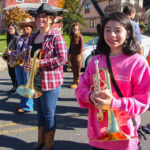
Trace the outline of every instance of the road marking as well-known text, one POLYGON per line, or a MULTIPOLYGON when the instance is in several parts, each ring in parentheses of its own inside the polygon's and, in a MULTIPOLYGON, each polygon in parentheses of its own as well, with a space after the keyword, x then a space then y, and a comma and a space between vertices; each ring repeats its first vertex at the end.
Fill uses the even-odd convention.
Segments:
POLYGON ((14 123, 0 124, 0 128, 6 127, 19 125, 24 124, 31 124, 32 125, 37 123, 37 121, 21 121, 23 122, 14 123))
POLYGON ((28 131, 36 130, 38 128, 36 127, 32 127, 30 128, 26 128, 13 130, 8 130, 2 131, 1 130, 0 135, 7 135, 11 133, 22 133, 28 131))

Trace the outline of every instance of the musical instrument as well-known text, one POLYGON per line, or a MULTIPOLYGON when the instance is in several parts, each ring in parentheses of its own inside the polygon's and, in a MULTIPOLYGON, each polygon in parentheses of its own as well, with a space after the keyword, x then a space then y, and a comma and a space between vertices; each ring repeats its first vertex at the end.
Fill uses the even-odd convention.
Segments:
MULTIPOLYGON (((109 110, 105 110, 106 113, 107 111, 107 128, 105 132, 101 137, 94 138, 91 140, 96 141, 111 141, 124 140, 128 140, 133 138, 126 134, 122 131, 121 130, 117 121, 116 115, 115 113, 117 112, 109 110)), ((111 88, 110 77, 108 71, 104 68, 100 68, 99 70, 98 64, 98 60, 95 61, 96 69, 96 74, 93 75, 93 79, 94 85, 91 86, 91 92, 96 90, 100 92, 102 90, 107 90, 112 94, 111 88), (103 81, 100 75, 104 75, 102 76, 105 78, 103 81)), ((98 110, 97 117, 97 118, 99 122, 103 121, 104 117, 103 112, 104 112, 103 110, 98 110)))
POLYGON ((37 71, 38 67, 37 60, 38 58, 37 57, 40 52, 39 60, 40 58, 41 60, 41 57, 42 53, 40 51, 42 50, 38 49, 35 53, 34 51, 34 55, 32 65, 29 79, 27 84, 26 85, 22 85, 17 88, 17 93, 22 96, 24 97, 33 98, 37 98, 41 96, 42 94, 41 90, 37 87, 34 86, 34 81, 35 75, 37 71))
POLYGON ((5 49, 5 51, 2 56, 2 58, 6 61, 10 60, 9 59, 10 52, 11 52, 8 47, 5 49))
POLYGON ((15 67, 17 65, 23 66, 24 64, 24 60, 22 56, 25 52, 25 51, 24 49, 21 53, 15 56, 14 57, 16 58, 12 58, 10 57, 8 64, 11 68, 15 67))

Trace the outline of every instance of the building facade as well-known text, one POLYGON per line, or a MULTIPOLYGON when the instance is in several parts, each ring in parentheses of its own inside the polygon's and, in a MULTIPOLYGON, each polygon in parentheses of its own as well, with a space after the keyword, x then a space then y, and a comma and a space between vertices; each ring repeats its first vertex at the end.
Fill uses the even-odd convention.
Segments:
POLYGON ((137 4, 138 5, 141 7, 143 7, 143 0, 80 0, 80 4, 82 8, 81 13, 85 19, 88 25, 89 26, 83 27, 85 26, 81 26, 81 29, 82 33, 92 34, 93 32, 93 34, 97 33, 97 25, 100 24, 101 19, 102 15, 106 14, 105 13, 105 7, 111 4, 113 4, 117 6, 117 5, 121 6, 120 8, 120 12, 122 9, 122 5, 125 3, 137 4), (98 10, 97 8, 98 6, 98 10))
MULTIPOLYGON (((5 11, 2 10, 8 7, 12 7, 15 6, 19 4, 30 4, 34 6, 34 4, 37 5, 35 4, 47 3, 54 7, 57 7, 57 0, 1 0, 1 4, 0 5, 1 9, 0 20, 0 29, 2 29, 6 28, 5 21, 5 16, 4 18, 5 14, 5 11)), ((60 24, 56 24, 55 22, 54 27, 55 28, 58 30, 61 30, 62 26, 62 24, 58 23, 60 24)), ((55 20, 56 23, 60 18, 59 15, 55 20)))

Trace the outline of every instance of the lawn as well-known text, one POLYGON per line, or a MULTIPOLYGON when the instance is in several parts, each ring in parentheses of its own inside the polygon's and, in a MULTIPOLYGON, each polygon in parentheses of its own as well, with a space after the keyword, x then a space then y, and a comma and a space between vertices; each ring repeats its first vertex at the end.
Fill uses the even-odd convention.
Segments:
MULTIPOLYGON (((6 35, 0 35, 0 52, 3 53, 5 51, 6 47, 6 35)), ((66 44, 67 48, 68 47, 70 43, 70 39, 68 35, 64 35, 63 37, 64 37, 66 44)), ((83 36, 84 40, 84 43, 88 42, 90 40, 94 38, 91 36, 83 36)))
POLYGON ((5 51, 6 47, 7 47, 6 42, 6 35, 0 35, 0 53, 5 51))

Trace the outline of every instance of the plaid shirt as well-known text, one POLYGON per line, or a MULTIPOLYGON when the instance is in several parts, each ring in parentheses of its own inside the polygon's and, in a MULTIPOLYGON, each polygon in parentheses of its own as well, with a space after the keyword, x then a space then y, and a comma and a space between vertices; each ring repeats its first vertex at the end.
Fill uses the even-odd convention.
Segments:
MULTIPOLYGON (((42 70, 42 91, 48 91, 58 87, 62 84, 63 84, 63 65, 66 63, 67 59, 67 51, 65 42, 61 34, 52 29, 48 32, 48 34, 45 38, 43 43, 42 44, 42 58, 43 59, 39 60, 39 65, 41 66, 42 70)), ((37 33, 34 33, 30 36, 27 48, 25 60, 25 64, 26 64, 28 59, 29 53, 29 47, 39 33, 40 32, 35 32, 37 33)))
POLYGON ((17 43, 17 47, 16 45, 17 49, 11 52, 10 57, 15 56, 19 54, 23 51, 27 49, 27 45, 29 38, 25 39, 23 38, 24 34, 16 37, 17 43))

